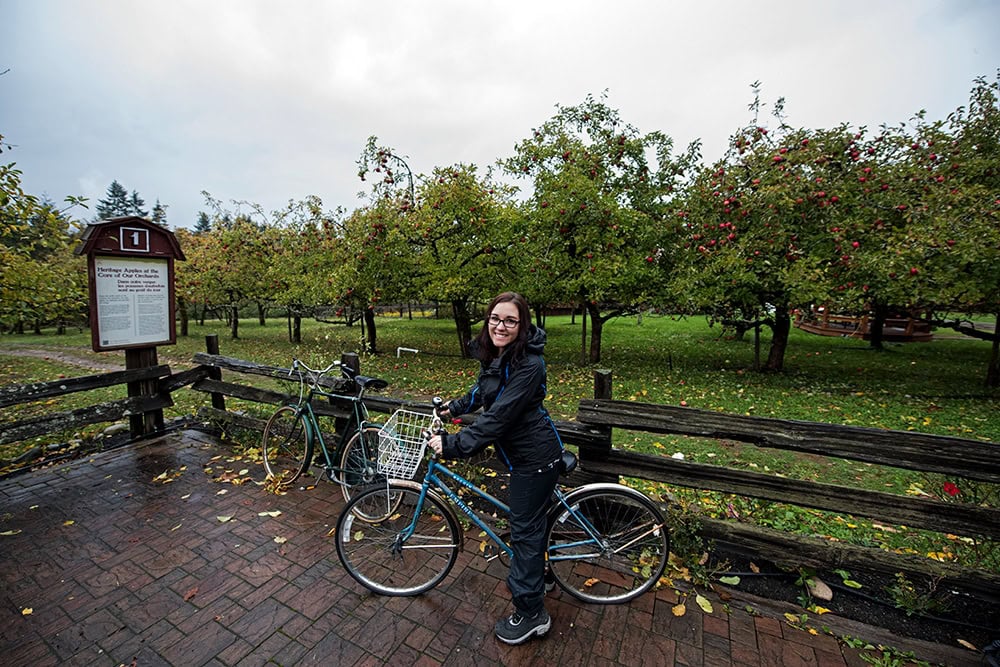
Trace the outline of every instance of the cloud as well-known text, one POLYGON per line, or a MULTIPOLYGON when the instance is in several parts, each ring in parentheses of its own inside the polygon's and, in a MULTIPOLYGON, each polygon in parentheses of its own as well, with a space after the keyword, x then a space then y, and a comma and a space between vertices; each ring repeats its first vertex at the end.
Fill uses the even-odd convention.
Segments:
POLYGON ((171 225, 192 225, 204 205, 202 189, 222 200, 250 200, 272 211, 292 199, 318 194, 329 208, 358 206, 356 160, 370 134, 407 157, 418 174, 460 162, 486 167, 512 153, 514 145, 554 114, 556 104, 571 105, 608 90, 607 103, 642 132, 659 130, 674 138, 677 149, 701 138, 707 160, 720 155, 730 134, 750 120, 751 82, 760 81, 766 103, 784 96, 789 123, 796 126, 869 125, 903 122, 922 107, 938 119, 966 102, 974 77, 995 75, 1000 49, 993 33, 1000 22, 1000 5, 990 1, 848 0, 836 3, 741 2, 679 3, 517 0, 337 3, 314 0, 293 2, 168 0, 80 2, 69 0, 6 0, 3 10, 7 31, 0 47, 0 98, 0 133, 18 148, 3 157, 17 162, 28 190, 57 199, 79 193, 97 201, 114 178, 152 203, 166 203, 171 225))

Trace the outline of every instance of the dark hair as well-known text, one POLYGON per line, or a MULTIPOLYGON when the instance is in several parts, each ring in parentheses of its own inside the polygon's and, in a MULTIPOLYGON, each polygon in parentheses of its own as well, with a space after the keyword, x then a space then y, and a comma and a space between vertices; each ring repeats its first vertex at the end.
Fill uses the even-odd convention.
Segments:
POLYGON ((495 297, 488 305, 485 311, 482 328, 475 340, 476 344, 476 355, 480 361, 488 363, 500 356, 500 351, 493 343, 489 334, 488 319, 498 304, 508 302, 512 303, 517 307, 520 323, 515 340, 505 348, 512 362, 519 360, 524 356, 531 326, 531 316, 529 307, 525 298, 516 292, 503 292, 495 297))

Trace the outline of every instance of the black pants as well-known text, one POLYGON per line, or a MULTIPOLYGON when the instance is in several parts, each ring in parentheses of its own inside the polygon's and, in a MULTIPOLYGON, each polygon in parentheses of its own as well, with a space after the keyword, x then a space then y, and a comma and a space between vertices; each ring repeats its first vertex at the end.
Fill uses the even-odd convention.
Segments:
POLYGON ((547 548, 546 539, 546 517, 552 493, 560 474, 557 464, 539 471, 515 471, 511 473, 509 502, 511 541, 513 555, 507 582, 516 611, 522 615, 533 616, 543 609, 545 558, 547 548))

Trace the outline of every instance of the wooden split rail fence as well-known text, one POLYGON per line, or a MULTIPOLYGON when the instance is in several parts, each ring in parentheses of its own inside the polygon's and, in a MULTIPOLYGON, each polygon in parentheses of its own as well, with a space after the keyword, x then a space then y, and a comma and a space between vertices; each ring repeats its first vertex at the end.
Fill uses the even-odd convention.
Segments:
MULTIPOLYGON (((1000 509, 886 493, 633 452, 613 447, 613 429, 741 442, 764 447, 951 476, 1000 485, 1000 444, 917 433, 727 414, 698 409, 612 400, 610 371, 596 371, 594 398, 581 400, 575 420, 555 422, 564 442, 580 449, 580 469, 572 483, 601 479, 636 478, 665 484, 750 497, 964 537, 1000 541, 1000 509)), ((170 393, 188 386, 211 397, 199 418, 260 431, 265 420, 225 408, 227 397, 260 404, 279 405, 295 398, 281 392, 245 384, 247 376, 289 380, 289 370, 219 355, 217 339, 209 337, 208 352, 195 355, 196 368, 175 374, 160 366, 57 381, 0 388, 0 408, 77 391, 127 383, 134 387, 155 386, 156 392, 44 417, 0 425, 0 444, 28 439, 42 434, 87 424, 132 418, 133 438, 161 429, 163 418, 134 420, 135 415, 153 414, 172 404, 170 393), (222 372, 239 374, 242 383, 222 380, 222 372)), ((728 548, 794 567, 844 568, 930 578, 971 593, 1000 597, 1000 573, 808 536, 796 535, 733 520, 700 518, 702 537, 728 548)), ((365 400, 370 410, 387 414, 402 406, 429 406, 429 400, 411 401, 372 396, 365 400)), ((346 406, 316 403, 317 414, 337 419, 346 416, 346 406)), ((327 389, 350 391, 350 381, 339 378, 325 379, 327 389)), ((346 353, 341 361, 359 371, 358 356, 346 353)))

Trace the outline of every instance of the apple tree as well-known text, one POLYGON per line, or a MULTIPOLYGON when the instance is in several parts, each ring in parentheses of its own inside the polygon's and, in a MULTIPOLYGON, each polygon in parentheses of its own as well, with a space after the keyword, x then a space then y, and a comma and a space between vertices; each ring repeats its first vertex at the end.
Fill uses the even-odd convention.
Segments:
POLYGON ((513 236, 523 245, 517 252, 519 268, 534 302, 546 299, 583 304, 590 317, 591 334, 588 358, 592 362, 600 361, 602 326, 607 320, 658 301, 664 276, 669 272, 659 265, 665 258, 663 248, 668 230, 666 221, 668 205, 678 184, 698 157, 698 144, 693 144, 685 155, 674 158, 672 140, 658 131, 643 135, 601 100, 589 96, 580 106, 558 107, 556 115, 515 146, 515 155, 502 163, 512 176, 533 179, 533 190, 519 219, 520 227, 513 236))
POLYGON ((301 322, 303 317, 319 317, 321 307, 334 301, 334 277, 337 267, 336 250, 338 243, 337 232, 342 211, 325 211, 319 197, 311 196, 299 202, 291 202, 286 210, 279 218, 280 222, 263 228, 262 239, 268 258, 264 271, 263 288, 271 303, 283 307, 287 318, 289 339, 293 343, 301 343, 301 322))
MULTIPOLYGON (((842 264, 852 260, 839 237, 842 221, 857 214, 857 204, 847 194, 852 192, 859 155, 858 136, 845 125, 827 130, 794 129, 783 121, 783 100, 777 101, 773 114, 779 125, 772 130, 760 125, 758 118, 732 135, 725 157, 700 172, 675 214, 681 222, 678 251, 681 264, 673 273, 671 290, 687 312, 706 313, 725 322, 744 322, 746 327, 763 324, 773 331, 764 370, 782 370, 794 309, 827 302, 839 283, 843 285, 842 264)), ((760 112, 759 94, 750 109, 760 112)))
MULTIPOLYGON (((59 209, 53 202, 41 201, 21 188, 21 172, 14 163, 0 165, 0 323, 20 331, 30 322, 36 329, 46 322, 58 322, 61 331, 66 320, 80 317, 86 308, 86 284, 85 265, 71 253, 78 225, 66 213, 76 206, 85 206, 85 199, 71 196, 66 198, 66 207, 59 209)), ((0 135, 0 153, 6 145, 0 135)))
POLYGON ((415 266, 412 247, 408 245, 409 231, 417 208, 415 178, 405 158, 389 147, 379 144, 377 137, 370 136, 357 162, 359 179, 368 184, 368 191, 359 193, 359 197, 367 197, 369 204, 353 212, 344 222, 340 237, 337 285, 341 286, 338 300, 342 305, 342 311, 349 319, 352 312, 362 312, 363 323, 362 344, 369 353, 377 353, 376 307, 387 296, 405 299, 416 293, 411 279, 415 266))
POLYGON ((418 208, 407 219, 403 235, 405 242, 404 250, 412 255, 416 270, 412 277, 416 289, 425 297, 451 303, 460 353, 466 357, 476 315, 473 304, 490 299, 495 293, 516 287, 516 277, 508 263, 512 252, 517 252, 517 241, 511 242, 511 189, 494 181, 490 175, 479 176, 475 165, 459 165, 435 168, 430 176, 422 181, 417 191, 418 208))
POLYGON ((951 317, 939 316, 935 323, 939 326, 948 326, 967 335, 991 341, 992 345, 986 380, 987 386, 1000 386, 1000 272, 996 269, 1000 261, 1000 106, 998 102, 999 78, 991 82, 982 77, 975 81, 968 105, 953 112, 945 124, 924 125, 913 147, 914 159, 924 192, 920 232, 909 248, 909 262, 930 280, 921 296, 940 313, 955 313, 951 317), (977 328, 961 317, 986 312, 994 317, 993 331, 977 328))

